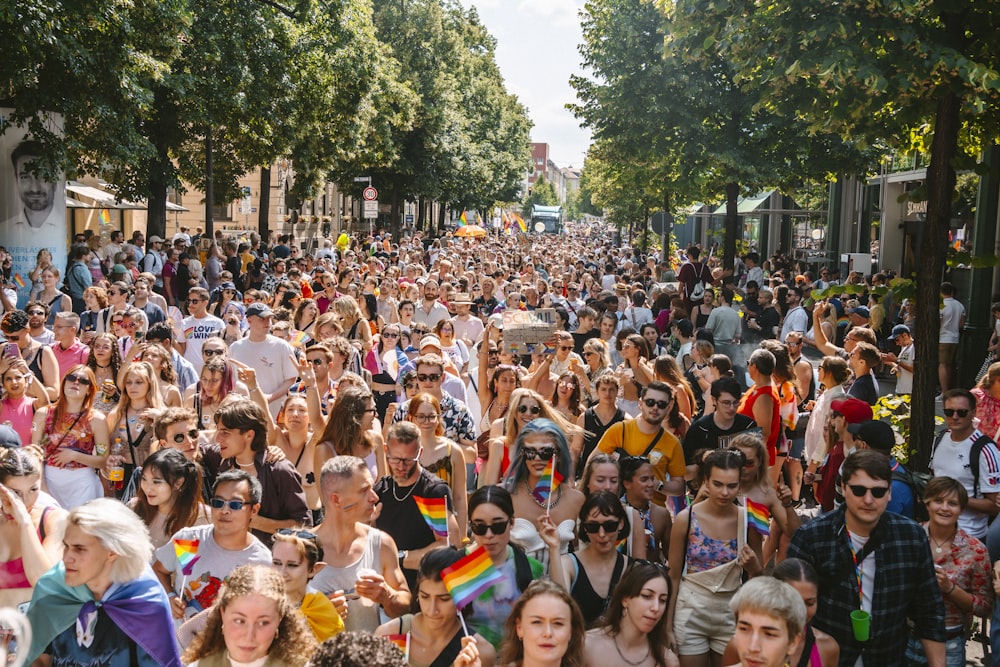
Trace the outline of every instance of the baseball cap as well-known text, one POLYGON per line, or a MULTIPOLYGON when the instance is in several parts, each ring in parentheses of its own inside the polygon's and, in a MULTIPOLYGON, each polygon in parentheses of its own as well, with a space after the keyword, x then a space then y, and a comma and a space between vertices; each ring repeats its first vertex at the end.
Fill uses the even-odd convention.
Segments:
POLYGON ((889 338, 893 340, 899 336, 905 334, 912 334, 908 326, 901 324, 893 327, 889 338))
POLYGON ((436 335, 426 335, 421 338, 420 347, 421 352, 425 347, 432 346, 438 349, 442 349, 441 343, 439 339, 436 335))
POLYGON ((223 281, 219 286, 221 290, 235 290, 235 284, 230 281, 223 281))
POLYGON ((692 322, 689 319, 683 318, 675 321, 673 324, 678 330, 683 337, 691 337, 694 332, 694 327, 692 322))
POLYGON ((18 449, 22 447, 22 440, 19 434, 11 426, 4 424, 0 424, 0 447, 12 449, 18 449))
POLYGON ((156 235, 152 235, 146 240, 150 243, 161 243, 165 240, 161 237, 156 235))
POLYGON ((852 423, 846 428, 850 433, 867 444, 870 448, 887 453, 890 452, 895 443, 895 435, 890 425, 886 422, 875 420, 870 420, 859 423, 852 423))
POLYGON ((260 302, 256 302, 249 305, 246 309, 246 316, 248 317, 255 316, 264 318, 273 316, 273 311, 265 304, 260 302))
POLYGON ((504 325, 503 320, 503 315, 499 313, 494 313, 489 318, 489 322, 493 322, 492 323, 495 328, 499 330, 503 330, 504 325))
POLYGON ((848 424, 858 424, 872 420, 873 415, 871 407, 869 404, 857 398, 851 397, 835 400, 831 402, 831 409, 839 413, 844 416, 848 424))
POLYGON ((870 317, 870 312, 868 308, 864 306, 858 306, 858 307, 846 309, 849 314, 856 314, 861 316, 867 319, 870 317))
POLYGON ((122 264, 115 264, 112 268, 111 273, 119 273, 123 274, 127 273, 126 267, 122 264))

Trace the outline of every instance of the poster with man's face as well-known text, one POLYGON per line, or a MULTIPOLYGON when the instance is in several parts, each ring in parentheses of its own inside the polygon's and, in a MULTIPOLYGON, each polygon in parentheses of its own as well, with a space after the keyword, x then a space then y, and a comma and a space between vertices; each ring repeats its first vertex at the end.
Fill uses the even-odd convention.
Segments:
MULTIPOLYGON (((51 252, 53 265, 60 270, 59 284, 63 281, 68 251, 67 242, 68 236, 65 195, 65 180, 61 174, 56 181, 43 179, 32 172, 30 167, 39 153, 40 145, 26 134, 24 128, 7 126, 7 119, 13 110, 0 107, 0 129, 6 129, 0 136, 0 246, 6 247, 6 254, 0 253, 0 273, 18 293, 18 305, 23 307, 31 290, 29 274, 36 265, 39 251, 44 249, 51 252)), ((62 132, 62 117, 54 114, 45 118, 52 130, 62 132)))

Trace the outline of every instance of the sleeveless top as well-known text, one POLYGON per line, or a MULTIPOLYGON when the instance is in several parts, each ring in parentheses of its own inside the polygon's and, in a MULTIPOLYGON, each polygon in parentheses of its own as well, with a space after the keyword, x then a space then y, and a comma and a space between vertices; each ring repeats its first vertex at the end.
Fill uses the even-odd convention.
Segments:
POLYGON ((703 304, 699 304, 697 311, 695 323, 695 329, 704 328, 707 323, 710 314, 703 314, 700 306, 703 304))
MULTIPOLYGON (((22 556, 11 560, 0 562, 0 590, 6 590, 26 588, 31 588, 32 586, 26 575, 22 556)), ((52 506, 46 506, 42 511, 39 524, 38 533, 40 540, 44 542, 45 536, 44 526, 49 512, 56 508, 52 506)))
POLYGON ((27 364, 29 369, 35 377, 40 383, 44 384, 43 372, 41 366, 42 346, 39 345, 36 349, 31 361, 27 364))
MULTIPOLYGON (((643 527, 649 553, 651 553, 656 549, 655 535, 655 531, 651 517, 651 504, 644 510, 638 508, 630 505, 627 500, 627 496, 623 494, 620 499, 621 504, 626 510, 631 509, 635 510, 638 514, 643 523, 643 527)), ((621 549, 627 549, 628 545, 622 545, 621 549)), ((627 515, 632 515, 628 511, 627 515)))
MULTIPOLYGON (((464 635, 464 630, 460 627, 449 642, 443 647, 441 651, 427 667, 450 667, 458 656, 462 649, 462 639, 464 635)), ((413 614, 405 614, 398 619, 399 623, 399 634, 404 635, 410 635, 413 614)))
POLYGON ((703 533, 697 521, 693 507, 691 507, 689 517, 689 532, 686 549, 686 566, 688 571, 693 572, 706 571, 728 563, 736 559, 738 555, 738 541, 736 537, 731 540, 719 540, 708 537, 703 533))
MULTIPOLYGON (((359 570, 366 569, 382 573, 380 552, 382 531, 370 527, 362 555, 357 562, 341 567, 327 566, 317 574, 310 583, 313 587, 327 595, 341 589, 350 595, 354 593, 359 570)), ((379 606, 364 598, 348 599, 348 613, 345 620, 345 631, 357 631, 372 632, 380 625, 379 606)))
POLYGON ((576 553, 569 554, 574 559, 576 570, 576 577, 570 593, 579 605, 588 628, 592 627, 603 617, 615 588, 624 570, 627 558, 618 552, 606 597, 602 597, 594 590, 585 570, 576 553))
POLYGON ((87 454, 94 453, 95 441, 93 431, 91 427, 91 417, 82 413, 70 413, 64 414, 59 424, 54 426, 55 411, 53 406, 46 417, 45 430, 47 441, 45 445, 46 465, 70 469, 82 469, 90 466, 76 462, 72 462, 63 466, 58 465, 52 460, 52 456, 60 449, 72 448, 87 454))
POLYGON ((33 419, 35 413, 34 398, 25 396, 20 399, 4 398, 0 404, 0 420, 10 423, 11 427, 19 434, 23 444, 30 444, 33 419))
POLYGON ((804 631, 804 640, 802 653, 799 661, 795 667, 823 667, 822 660, 817 646, 815 640, 815 636, 810 626, 806 625, 804 631))
POLYGON ((447 444, 447 452, 445 456, 430 464, 422 466, 427 471, 437 476, 451 487, 453 479, 452 458, 451 460, 452 449, 452 445, 450 441, 447 444))
POLYGON ((769 465, 774 465, 777 457, 777 445, 781 430, 780 399, 776 388, 772 385, 765 386, 755 386, 742 396, 738 412, 743 415, 754 418, 753 409, 756 402, 760 397, 767 395, 771 397, 773 401, 772 413, 770 423, 770 436, 766 444, 769 460, 769 465))
POLYGON ((601 422, 593 406, 584 411, 584 436, 583 451, 580 456, 577 466, 576 475, 577 480, 582 477, 587 460, 607 430, 616 423, 625 421, 626 416, 622 408, 617 408, 615 413, 608 423, 601 422))

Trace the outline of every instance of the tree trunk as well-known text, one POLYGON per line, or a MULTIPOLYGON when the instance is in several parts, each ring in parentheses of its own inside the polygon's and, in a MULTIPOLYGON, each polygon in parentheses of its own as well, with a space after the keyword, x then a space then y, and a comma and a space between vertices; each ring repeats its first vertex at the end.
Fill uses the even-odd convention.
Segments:
POLYGON ((425 199, 422 197, 418 197, 417 215, 414 227, 414 231, 422 231, 424 228, 426 217, 425 199))
POLYGON ((265 244, 270 245, 268 242, 270 229, 269 228, 269 215, 270 201, 271 179, 271 169, 269 164, 261 169, 260 174, 260 191, 258 215, 258 233, 265 244))
POLYGON ((158 160, 150 164, 149 173, 149 191, 147 195, 147 227, 146 232, 147 238, 153 234, 167 239, 166 228, 166 201, 168 184, 167 175, 171 165, 169 158, 162 154, 158 160))
POLYGON ((737 183, 731 182, 725 185, 726 203, 726 212, 725 233, 723 245, 723 269, 734 270, 737 243, 741 236, 741 231, 739 223, 738 206, 739 187, 737 183))
POLYGON ((957 178, 951 163, 957 152, 961 99, 942 86, 939 94, 927 181, 928 204, 925 231, 919 255, 920 269, 917 273, 915 302, 917 307, 914 337, 917 357, 922 363, 915 364, 910 425, 911 469, 925 469, 934 437, 935 387, 938 381, 938 356, 940 285, 947 255, 951 200, 957 178))
POLYGON ((205 194, 205 233, 208 238, 214 238, 214 217, 213 213, 214 203, 213 168, 212 154, 213 152, 211 127, 206 127, 205 142, 205 173, 206 177, 205 194))

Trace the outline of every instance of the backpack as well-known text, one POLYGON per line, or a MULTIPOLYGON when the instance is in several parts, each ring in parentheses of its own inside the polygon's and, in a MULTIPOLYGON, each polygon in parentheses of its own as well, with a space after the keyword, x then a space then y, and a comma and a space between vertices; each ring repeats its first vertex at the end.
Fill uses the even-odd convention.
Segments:
MULTIPOLYGON (((978 498, 980 494, 980 475, 981 453, 984 447, 994 441, 988 436, 979 432, 979 437, 974 440, 970 449, 970 470, 973 476, 973 491, 970 495, 970 498, 978 498)), ((929 460, 929 462, 933 462, 934 455, 938 446, 948 432, 948 430, 943 430, 936 438, 933 444, 929 460)))
POLYGON ((511 544, 513 550, 515 571, 515 579, 518 590, 522 592, 527 589, 533 579, 533 575, 527 555, 519 546, 511 544))
POLYGON ((896 469, 892 471, 892 482, 901 482, 907 485, 913 494, 914 498, 914 520, 918 522, 923 522, 929 520, 929 514, 924 499, 924 494, 927 484, 933 476, 929 473, 919 473, 906 470, 896 469))

